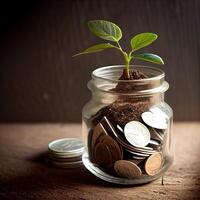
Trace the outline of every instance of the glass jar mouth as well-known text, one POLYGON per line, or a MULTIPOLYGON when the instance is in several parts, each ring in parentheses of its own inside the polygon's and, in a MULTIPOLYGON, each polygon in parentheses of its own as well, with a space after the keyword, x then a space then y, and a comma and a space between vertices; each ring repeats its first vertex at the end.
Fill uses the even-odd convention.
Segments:
POLYGON ((165 75, 164 71, 158 68, 146 66, 138 65, 130 65, 130 69, 135 69, 140 71, 144 73, 149 77, 147 78, 132 80, 119 80, 119 78, 122 74, 124 67, 124 65, 111 65, 113 66, 108 66, 102 67, 95 69, 92 73, 92 78, 104 81, 112 82, 117 83, 121 82, 134 83, 138 83, 143 82, 160 80, 164 78, 165 76, 165 75))
POLYGON ((134 95, 138 96, 143 95, 150 95, 156 93, 164 92, 169 88, 169 84, 164 80, 165 76, 165 74, 163 70, 153 67, 144 66, 138 65, 132 65, 131 64, 130 69, 135 69, 139 71, 148 76, 148 78, 139 79, 133 80, 119 80, 119 79, 123 72, 124 66, 125 65, 115 65, 111 66, 107 66, 103 67, 97 69, 92 72, 92 79, 88 84, 88 88, 92 91, 98 91, 110 93, 114 94, 119 93, 123 95, 134 95), (127 87, 127 85, 131 86, 132 90, 122 90, 120 91, 115 89, 115 88, 120 85, 120 87, 127 87))

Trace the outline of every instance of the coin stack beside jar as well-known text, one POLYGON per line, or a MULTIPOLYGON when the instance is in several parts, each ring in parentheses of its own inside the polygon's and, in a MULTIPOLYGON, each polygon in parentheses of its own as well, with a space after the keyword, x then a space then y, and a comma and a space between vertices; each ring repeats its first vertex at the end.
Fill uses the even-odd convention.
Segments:
POLYGON ((84 150, 83 143, 81 140, 74 138, 65 138, 57 140, 56 140, 48 144, 48 162, 52 165, 56 167, 63 168, 71 168, 78 167, 82 165, 82 161, 81 159, 83 151, 84 150))
POLYGON ((88 136, 88 151, 90 159, 95 164, 100 168, 112 174, 114 174, 120 177, 131 179, 142 177, 144 175, 154 176, 158 173, 162 167, 164 160, 163 156, 164 146, 166 138, 165 135, 166 135, 165 131, 168 126, 168 120, 167 116, 160 108, 156 107, 152 107, 147 111, 142 113, 141 118, 143 122, 137 121, 130 121, 123 127, 119 124, 114 127, 113 123, 108 117, 104 116, 101 120, 90 132, 88 136))

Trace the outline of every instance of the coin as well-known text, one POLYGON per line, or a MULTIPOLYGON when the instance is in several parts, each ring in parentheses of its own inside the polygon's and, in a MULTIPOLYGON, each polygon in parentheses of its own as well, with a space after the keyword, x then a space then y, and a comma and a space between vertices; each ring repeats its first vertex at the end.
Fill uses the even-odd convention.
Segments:
POLYGON ((87 148, 90 160, 91 160, 92 163, 93 161, 93 156, 92 143, 93 129, 90 129, 88 134, 87 143, 87 148))
POLYGON ((155 150, 159 150, 160 151, 162 147, 161 143, 159 141, 155 140, 153 140, 151 139, 148 145, 148 146, 153 148, 155 150))
MULTIPOLYGON (((108 125, 110 126, 110 131, 108 131, 109 134, 111 130, 112 132, 111 136, 112 134, 113 136, 121 146, 122 146, 126 149, 130 151, 135 151, 141 153, 146 153, 151 155, 152 154, 156 152, 156 151, 152 149, 154 148, 148 147, 146 146, 141 148, 132 146, 132 145, 126 142, 128 141, 124 139, 126 138, 123 138, 119 133, 118 135, 116 131, 115 130, 115 129, 109 121, 108 125)), ((106 117, 105 118, 106 120, 106 117)))
POLYGON ((101 142, 99 143, 95 146, 95 163, 99 164, 100 166, 108 169, 113 167, 115 161, 119 160, 123 158, 123 152, 120 146, 119 145, 111 136, 107 135, 101 136, 101 142))
POLYGON ((48 156, 48 158, 55 161, 64 162, 69 162, 80 161, 82 156, 82 155, 77 156, 75 157, 76 156, 71 157, 67 157, 59 156, 49 153, 48 156))
POLYGON ((155 149, 154 151, 153 148, 149 147, 146 146, 141 148, 135 147, 131 145, 130 144, 125 142, 122 137, 118 136, 120 135, 115 135, 116 137, 116 139, 119 143, 120 144, 127 150, 132 151, 134 151, 142 153, 146 153, 151 154, 155 153, 155 149))
POLYGON ((82 161, 68 162, 63 162, 49 161, 51 165, 52 165, 59 168, 75 168, 83 166, 82 165, 82 161))
POLYGON ((151 127, 159 129, 167 129, 168 123, 167 125, 167 120, 165 116, 165 115, 158 114, 147 111, 147 112, 142 113, 142 115, 141 116, 144 122, 151 127))
POLYGON ((82 151, 72 152, 66 152, 68 151, 61 153, 59 151, 59 153, 51 151, 50 149, 49 152, 49 153, 57 157, 61 157, 65 158, 70 157, 74 157, 82 155, 83 151, 81 150, 82 151))
POLYGON ((102 124, 106 130, 108 134, 112 137, 114 137, 114 132, 116 132, 115 128, 114 127, 111 122, 110 122, 106 116, 105 115, 101 121, 102 124))
POLYGON ((146 157, 134 156, 132 156, 132 158, 138 160, 142 160, 146 159, 146 157))
MULTIPOLYGON (((141 153, 136 152, 127 150, 126 151, 134 155, 135 156, 145 157, 149 157, 149 154, 141 153)), ((151 155, 151 154, 150 153, 150 155, 151 155)))
POLYGON ((149 127, 149 130, 151 135, 151 139, 162 141, 163 141, 164 137, 163 139, 163 134, 160 133, 160 132, 155 129, 151 127, 149 127))
POLYGON ((138 165, 144 160, 138 159, 129 159, 127 160, 137 165, 138 165))
POLYGON ((118 125, 117 124, 117 129, 122 133, 124 133, 123 129, 118 125))
POLYGON ((73 138, 65 138, 57 140, 56 140, 50 143, 48 146, 49 151, 55 154, 61 154, 59 155, 68 154, 74 154, 78 153, 83 152, 84 148, 83 142, 79 139, 73 138))
POLYGON ((122 159, 123 153, 121 146, 112 138, 115 138, 116 133, 117 134, 115 129, 111 122, 109 121, 107 117, 104 116, 102 120, 101 121, 102 124, 106 131, 109 135, 106 135, 110 137, 103 137, 102 135, 102 140, 105 140, 102 142, 107 143, 108 146, 111 146, 109 147, 111 151, 114 151, 117 156, 117 160, 122 159))
POLYGON ((160 144, 158 141, 154 140, 150 140, 149 145, 152 145, 159 146, 160 144))
POLYGON ((119 160, 115 162, 114 167, 115 170, 117 174, 121 177, 128 178, 128 179, 132 179, 140 177, 142 174, 141 169, 134 163, 130 161, 126 160, 119 160))
POLYGON ((108 169, 112 167, 113 163, 112 155, 107 145, 103 143, 98 143, 95 148, 94 159, 95 157, 95 163, 104 168, 108 169))
POLYGON ((100 123, 99 123, 94 127, 92 137, 91 148, 94 149, 95 144, 99 142, 97 141, 101 135, 107 135, 107 133, 102 124, 100 123))
POLYGON ((149 111, 157 115, 162 115, 163 116, 164 114, 165 118, 167 118, 168 120, 169 116, 168 114, 170 113, 167 114, 167 111, 163 108, 165 107, 162 107, 154 106, 150 108, 149 111))
POLYGON ((144 147, 149 143, 150 139, 150 133, 147 127, 140 122, 136 121, 131 121, 126 124, 124 128, 124 133, 126 138, 129 143, 136 147, 144 147))
POLYGON ((158 152, 154 154, 153 154, 146 160, 145 165, 145 170, 148 175, 152 176, 158 173, 161 168, 162 162, 162 154, 158 152))
POLYGON ((107 146, 111 153, 113 159, 113 163, 114 162, 118 160, 121 160, 123 157, 123 152, 120 145, 111 137, 111 136, 108 135, 104 136, 104 139, 102 135, 102 143, 106 145, 107 145, 107 146))

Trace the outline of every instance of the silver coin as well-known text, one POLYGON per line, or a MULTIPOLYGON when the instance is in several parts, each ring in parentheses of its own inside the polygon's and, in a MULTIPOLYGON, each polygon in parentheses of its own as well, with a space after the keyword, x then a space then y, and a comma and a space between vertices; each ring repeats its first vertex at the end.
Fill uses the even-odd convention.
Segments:
POLYGON ((163 141, 164 137, 165 136, 158 131, 151 127, 149 129, 151 135, 151 139, 162 141, 163 141))
POLYGON ((115 128, 114 127, 111 122, 110 122, 106 116, 105 115, 101 121, 101 123, 106 130, 109 135, 113 137, 114 136, 114 132, 116 132, 115 128))
POLYGON ((159 135, 160 133, 160 136, 164 138, 165 134, 166 134, 166 130, 160 129, 156 129, 156 131, 159 135))
POLYGON ((122 133, 124 133, 123 129, 118 125, 117 124, 117 129, 122 133))
POLYGON ((116 139, 120 145, 121 144, 125 149, 132 151, 135 151, 141 153, 146 153, 151 154, 156 152, 152 149, 154 148, 149 147, 145 146, 147 147, 143 147, 141 148, 135 147, 124 141, 124 139, 118 135, 114 135, 116 136, 116 139))
POLYGON ((148 146, 153 147, 154 150, 161 150, 162 149, 162 145, 160 144, 161 143, 155 140, 150 140, 150 141, 148 145, 148 146))
POLYGON ((163 116, 167 119, 170 117, 160 108, 156 106, 154 106, 150 108, 149 111, 157 115, 159 115, 163 116))
POLYGON ((136 151, 140 153, 146 153, 151 154, 155 153, 155 149, 154 151, 153 148, 149 147, 146 146, 141 148, 132 146, 131 144, 127 143, 127 141, 125 141, 125 139, 119 134, 117 134, 117 132, 113 126, 105 116, 104 118, 107 122, 107 126, 108 124, 110 131, 109 129, 109 134, 112 130, 112 135, 116 138, 117 142, 121 145, 126 149, 132 151, 136 151))
POLYGON ((126 124, 124 128, 124 133, 126 138, 129 143, 136 147, 144 147, 149 143, 150 139, 150 133, 148 129, 145 125, 140 122, 136 121, 131 121, 126 124))
POLYGON ((82 155, 81 155, 74 157, 59 157, 54 155, 50 153, 48 154, 48 158, 55 161, 64 162, 69 162, 80 161, 82 157, 82 155))
POLYGON ((151 154, 155 153, 156 150, 155 150, 151 147, 152 150, 143 150, 142 148, 138 149, 130 149, 132 150, 128 149, 125 149, 125 150, 130 152, 134 152, 138 153, 151 155, 151 154))
POLYGON ((158 141, 154 140, 150 140, 149 144, 157 146, 161 145, 160 144, 158 141))
POLYGON ((127 152, 128 152, 136 156, 144 157, 148 157, 150 155, 148 154, 140 153, 132 151, 127 150, 127 152))
POLYGON ((142 160, 146 159, 146 157, 134 156, 131 157, 137 160, 142 160))
POLYGON ((143 113, 142 114, 141 116, 144 122, 151 127, 159 129, 167 129, 168 124, 167 121, 166 117, 164 115, 153 113, 148 111, 143 113))
POLYGON ((79 139, 73 138, 64 138, 62 139, 56 140, 50 143, 48 146, 49 151, 50 151, 56 154, 70 154, 83 152, 84 148, 83 142, 79 139))
POLYGON ((83 151, 79 152, 71 153, 57 153, 50 151, 49 150, 49 155, 50 153, 53 157, 62 158, 70 158, 77 157, 82 155, 83 151))
POLYGON ((65 162, 67 163, 61 162, 59 162, 53 161, 51 159, 50 164, 52 165, 59 168, 74 168, 82 166, 82 161, 70 162, 65 162))

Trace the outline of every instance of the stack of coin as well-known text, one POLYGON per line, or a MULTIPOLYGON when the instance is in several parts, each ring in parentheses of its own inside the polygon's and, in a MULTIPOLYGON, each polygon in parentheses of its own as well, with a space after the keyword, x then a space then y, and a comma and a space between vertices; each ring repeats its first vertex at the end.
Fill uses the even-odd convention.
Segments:
POLYGON ((114 170, 116 174, 120 177, 131 179, 140 177, 145 174, 149 176, 153 176, 157 174, 160 170, 162 166, 163 162, 163 150, 165 143, 165 131, 168 126, 168 120, 165 113, 164 113, 158 108, 155 107, 141 114, 142 121, 131 121, 127 123, 123 128, 121 124, 117 124, 116 127, 113 125, 112 120, 104 116, 98 124, 90 131, 88 139, 88 148, 90 159, 93 163, 95 163, 100 167, 106 170, 114 170))
POLYGON ((82 165, 82 161, 81 159, 84 148, 83 143, 81 140, 74 138, 65 138, 57 140, 56 140, 50 143, 49 142, 48 148, 49 152, 48 153, 48 159, 49 163, 56 167, 63 168, 71 168, 78 167, 82 165))

